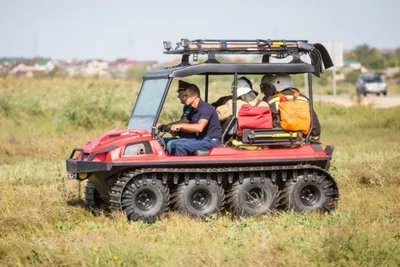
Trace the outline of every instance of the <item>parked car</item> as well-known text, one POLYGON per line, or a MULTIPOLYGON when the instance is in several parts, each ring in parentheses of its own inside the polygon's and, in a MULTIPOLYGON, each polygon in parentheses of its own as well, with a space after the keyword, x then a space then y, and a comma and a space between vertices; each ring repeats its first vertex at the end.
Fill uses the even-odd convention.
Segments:
POLYGON ((387 94, 387 85, 382 79, 380 75, 374 74, 372 75, 360 75, 356 83, 356 89, 357 95, 361 95, 365 96, 369 93, 375 94, 379 96, 382 93, 385 97, 387 94))

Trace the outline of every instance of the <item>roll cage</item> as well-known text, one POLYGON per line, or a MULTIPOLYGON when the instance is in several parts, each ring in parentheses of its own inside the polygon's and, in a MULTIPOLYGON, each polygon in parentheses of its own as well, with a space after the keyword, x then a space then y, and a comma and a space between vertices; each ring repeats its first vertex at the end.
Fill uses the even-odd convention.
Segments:
MULTIPOLYGON (((159 117, 167 95, 172 79, 177 77, 182 78, 194 75, 205 75, 205 101, 208 101, 209 75, 234 75, 234 89, 237 85, 238 75, 271 74, 296 74, 307 73, 308 77, 309 99, 310 103, 311 123, 313 126, 313 104, 312 75, 319 77, 323 70, 332 67, 333 63, 326 49, 323 45, 318 43, 312 44, 305 40, 264 40, 260 39, 252 40, 227 40, 199 39, 195 40, 181 39, 174 49, 169 41, 164 41, 164 54, 174 54, 181 55, 181 60, 180 64, 147 73, 143 78, 144 80, 138 100, 140 98, 145 84, 147 80, 160 79, 168 79, 167 85, 160 100, 160 104, 153 119, 152 126, 152 134, 154 138, 155 133, 154 129, 159 117), (261 55, 260 63, 220 63, 216 58, 216 54, 242 54, 261 55), (283 59, 291 56, 293 59, 288 63, 271 63, 269 58, 273 57, 283 59), (198 55, 206 55, 207 59, 204 63, 190 64, 189 60, 191 55, 194 62, 198 61, 198 55), (310 63, 302 61, 301 56, 305 55, 309 57, 310 63)), ((228 125, 228 130, 236 119, 237 101, 236 90, 233 90, 233 116, 228 125)), ((308 144, 311 131, 305 139, 308 144)), ((136 104, 131 117, 131 121, 135 113, 136 104)), ((128 127, 131 127, 131 122, 128 127)))

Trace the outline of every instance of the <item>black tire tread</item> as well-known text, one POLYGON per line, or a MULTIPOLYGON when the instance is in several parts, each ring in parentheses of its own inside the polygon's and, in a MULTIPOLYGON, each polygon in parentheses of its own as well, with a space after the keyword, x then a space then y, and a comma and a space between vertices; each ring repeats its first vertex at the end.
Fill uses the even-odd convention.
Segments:
POLYGON ((88 181, 85 186, 85 208, 90 209, 90 208, 94 208, 96 207, 95 198, 95 189, 93 185, 88 181))
MULTIPOLYGON (((171 201, 171 208, 174 210, 180 211, 184 211, 185 209, 184 196, 184 191, 187 185, 184 182, 179 184, 172 194, 171 201)), ((214 185, 218 186, 219 193, 220 199, 218 200, 221 204, 220 207, 219 212, 223 212, 226 202, 225 189, 221 186, 219 186, 215 180, 210 180, 210 183, 214 183, 214 185)), ((207 214, 210 215, 212 214, 207 214)))
MULTIPOLYGON (((327 192, 325 192, 325 196, 328 196, 329 201, 325 202, 321 207, 316 210, 322 212, 330 212, 334 211, 337 207, 338 201, 338 196, 339 196, 336 183, 332 178, 324 176, 317 176, 315 183, 319 184, 325 190, 333 187, 337 193, 332 196, 327 195, 327 192)), ((292 179, 287 180, 284 187, 281 192, 279 199, 279 205, 283 206, 286 210, 295 210, 292 197, 292 192, 296 184, 303 181, 304 177, 298 176, 295 181, 292 179)))
MULTIPOLYGON (((163 185, 162 187, 163 191, 163 195, 166 196, 163 202, 162 208, 160 210, 157 214, 149 216, 140 215, 134 212, 133 208, 128 206, 124 206, 124 194, 126 191, 128 185, 132 185, 129 190, 133 192, 132 189, 138 188, 143 185, 144 181, 149 184, 153 182, 152 178, 151 178, 150 174, 141 174, 141 177, 135 176, 131 172, 127 172, 121 174, 120 178, 113 187, 112 191, 116 192, 115 188, 121 192, 120 199, 119 207, 114 205, 113 209, 122 210, 124 211, 129 221, 136 221, 140 220, 146 223, 154 223, 157 218, 166 211, 168 210, 170 203, 170 197, 169 188, 163 185)), ((161 181, 155 180, 156 183, 161 183, 161 181)))
POLYGON ((101 212, 101 211, 109 208, 109 205, 102 199, 96 189, 90 181, 88 181, 85 186, 85 208, 95 214, 97 214, 101 212))
MULTIPOLYGON (((143 181, 150 183, 156 181, 160 182, 164 185, 163 192, 169 197, 164 206, 165 210, 169 208, 182 209, 182 205, 178 200, 182 197, 185 184, 189 181, 193 180, 197 183, 203 183, 204 177, 208 174, 232 173, 235 175, 228 177, 228 183, 224 185, 223 175, 216 175, 217 179, 211 179, 211 181, 217 182, 220 187, 221 203, 226 204, 223 208, 221 204, 221 212, 226 208, 230 208, 230 211, 237 212, 234 207, 238 205, 238 200, 235 196, 240 187, 235 183, 244 181, 242 177, 248 173, 252 175, 265 172, 269 175, 263 179, 270 179, 276 193, 275 203, 274 204, 277 209, 281 206, 290 207, 290 193, 295 185, 297 180, 291 178, 291 174, 304 173, 312 174, 310 179, 318 179, 321 183, 323 187, 330 187, 331 182, 336 190, 325 191, 325 196, 331 199, 325 204, 324 210, 334 210, 338 204, 339 194, 334 178, 329 174, 325 168, 312 165, 298 165, 294 166, 266 166, 244 167, 196 168, 145 168, 133 169, 126 171, 120 173, 110 192, 110 206, 112 210, 120 211, 123 210, 123 200, 121 196, 124 189, 131 179, 136 178, 132 181, 136 186, 140 186, 143 181), (322 181, 317 177, 325 177, 322 181), (180 178, 176 179, 177 173, 180 178), (184 175, 184 181, 181 180, 184 175), (327 181, 323 181, 328 177, 327 181)), ((130 220, 142 220, 152 222, 158 216, 152 216, 152 218, 143 218, 132 213, 132 211, 128 210, 130 220)))
MULTIPOLYGON (((232 184, 230 188, 228 189, 226 194, 227 202, 227 209, 231 211, 235 216, 241 216, 239 211, 238 208, 240 205, 238 196, 240 191, 241 183, 238 182, 240 181, 236 181, 236 182, 232 184)), ((274 198, 273 196, 274 201, 270 210, 273 210, 277 208, 279 204, 279 187, 271 181, 272 186, 273 184, 274 190, 274 198)), ((266 181, 269 178, 265 178, 266 181)))

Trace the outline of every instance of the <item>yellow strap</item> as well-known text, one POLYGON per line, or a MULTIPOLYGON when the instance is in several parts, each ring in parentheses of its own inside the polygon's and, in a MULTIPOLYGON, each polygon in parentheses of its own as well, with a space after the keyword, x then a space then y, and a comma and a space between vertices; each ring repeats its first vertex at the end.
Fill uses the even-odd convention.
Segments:
POLYGON ((245 146, 243 142, 239 141, 238 141, 234 139, 233 141, 232 139, 232 144, 235 146, 239 146, 244 149, 251 150, 261 150, 264 149, 260 146, 246 145, 245 146))
POLYGON ((270 105, 278 101, 280 101, 280 97, 275 97, 271 99, 267 102, 270 104, 270 105))
POLYGON ((309 102, 308 99, 302 96, 299 96, 295 98, 295 96, 293 95, 286 95, 286 98, 290 101, 296 101, 307 102, 307 103, 309 102))
POLYGON ((295 100, 303 101, 308 103, 309 102, 308 99, 302 96, 300 96, 295 100))
POLYGON ((252 138, 257 138, 268 137, 277 138, 288 137, 292 137, 296 138, 297 137, 297 133, 293 132, 292 134, 290 133, 286 133, 270 134, 257 134, 257 133, 253 135, 252 134, 252 138))

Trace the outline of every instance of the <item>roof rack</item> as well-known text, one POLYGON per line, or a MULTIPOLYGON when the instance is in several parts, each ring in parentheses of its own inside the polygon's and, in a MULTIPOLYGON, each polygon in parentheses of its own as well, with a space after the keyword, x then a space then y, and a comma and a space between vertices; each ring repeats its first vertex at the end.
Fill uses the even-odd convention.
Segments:
POLYGON ((217 54, 267 54, 296 53, 307 52, 312 51, 313 45, 309 44, 307 40, 273 40, 269 39, 265 40, 261 39, 249 40, 231 40, 199 39, 195 40, 181 39, 181 41, 177 43, 174 50, 170 41, 164 41, 164 54, 210 54, 208 53, 217 54))
POLYGON ((319 77, 324 68, 327 69, 333 66, 333 63, 326 48, 322 44, 316 43, 312 44, 305 40, 273 40, 269 39, 239 40, 211 39, 201 39, 191 40, 183 38, 173 49, 171 41, 164 41, 164 54, 178 54, 182 55, 181 63, 174 67, 185 66, 190 66, 189 57, 193 54, 193 60, 197 62, 198 54, 207 54, 209 59, 203 63, 219 63, 216 59, 215 54, 256 54, 263 55, 261 62, 268 64, 270 56, 280 58, 284 58, 288 56, 293 56, 293 60, 289 63, 303 63, 300 58, 301 55, 308 54, 311 60, 311 65, 315 68, 314 74, 319 77))

